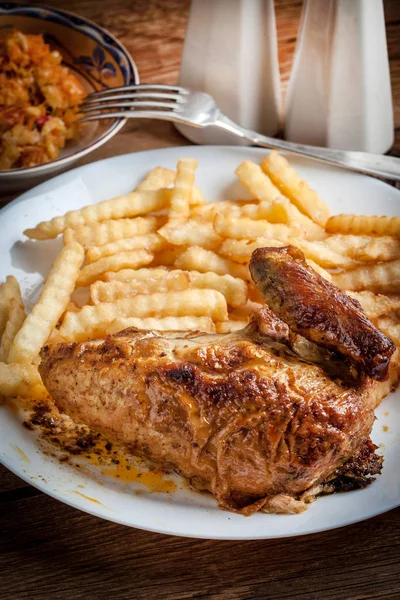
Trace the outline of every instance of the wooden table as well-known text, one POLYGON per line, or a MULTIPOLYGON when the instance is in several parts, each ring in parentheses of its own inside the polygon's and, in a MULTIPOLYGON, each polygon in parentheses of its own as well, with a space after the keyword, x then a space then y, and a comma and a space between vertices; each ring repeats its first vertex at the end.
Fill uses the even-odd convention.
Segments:
MULTIPOLYGON (((176 538, 127 528, 89 516, 48 497, 0 467, 0 599, 5 600, 128 600, 209 598, 215 600, 286 599, 323 600, 400 599, 400 509, 346 528, 314 535, 276 541, 219 542, 176 538)), ((136 60, 142 81, 174 83, 177 77, 189 3, 185 0, 96 0, 59 0, 45 3, 79 13, 106 27, 123 41, 136 60)), ((126 152, 188 144, 168 123, 132 121, 108 144, 82 161, 87 162, 126 152)), ((385 0, 385 6, 396 125, 395 153, 400 155, 400 3, 395 0, 385 0)), ((295 42, 301 2, 293 0, 276 0, 280 59, 283 85, 287 83, 295 42)))

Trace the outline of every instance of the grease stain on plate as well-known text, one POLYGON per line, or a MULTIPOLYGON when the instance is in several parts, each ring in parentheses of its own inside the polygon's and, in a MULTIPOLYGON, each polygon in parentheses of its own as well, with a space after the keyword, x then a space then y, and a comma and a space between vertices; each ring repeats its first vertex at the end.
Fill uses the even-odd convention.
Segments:
POLYGON ((94 503, 106 507, 104 508, 109 508, 102 503, 96 499, 86 495, 76 490, 73 490, 73 494, 74 493, 89 501, 94 503))
POLYGON ((30 460, 29 459, 23 450, 18 446, 14 444, 11 444, 11 446, 17 453, 21 459, 21 460, 27 464, 30 464, 30 460))
POLYGON ((114 477, 123 482, 130 483, 134 482, 141 483, 152 492, 160 492, 167 493, 176 489, 176 485, 174 481, 169 479, 165 479, 164 474, 161 470, 149 471, 142 471, 129 462, 125 456, 121 455, 119 459, 119 463, 114 467, 104 468, 101 471, 103 475, 114 477))

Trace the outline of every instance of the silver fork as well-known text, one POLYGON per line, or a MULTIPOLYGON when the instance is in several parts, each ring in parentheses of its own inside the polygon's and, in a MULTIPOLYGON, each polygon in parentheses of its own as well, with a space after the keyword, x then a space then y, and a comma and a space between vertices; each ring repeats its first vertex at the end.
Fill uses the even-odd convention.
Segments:
POLYGON ((265 136, 240 126, 223 114, 212 97, 205 93, 177 86, 157 84, 141 84, 105 90, 88 95, 79 110, 86 115, 79 120, 82 122, 110 118, 144 118, 165 120, 202 128, 213 126, 224 130, 259 146, 283 150, 349 169, 395 180, 400 180, 400 158, 362 152, 338 150, 295 143, 265 136))

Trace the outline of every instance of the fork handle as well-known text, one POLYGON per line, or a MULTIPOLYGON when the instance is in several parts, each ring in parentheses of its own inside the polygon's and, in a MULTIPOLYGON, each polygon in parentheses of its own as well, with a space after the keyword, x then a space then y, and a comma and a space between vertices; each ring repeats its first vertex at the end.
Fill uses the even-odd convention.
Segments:
POLYGON ((395 180, 400 180, 400 158, 395 157, 356 151, 349 151, 326 148, 295 143, 268 137, 242 127, 232 121, 225 115, 220 113, 214 125, 251 142, 256 145, 269 148, 279 149, 309 157, 324 162, 347 168, 348 169, 395 180))

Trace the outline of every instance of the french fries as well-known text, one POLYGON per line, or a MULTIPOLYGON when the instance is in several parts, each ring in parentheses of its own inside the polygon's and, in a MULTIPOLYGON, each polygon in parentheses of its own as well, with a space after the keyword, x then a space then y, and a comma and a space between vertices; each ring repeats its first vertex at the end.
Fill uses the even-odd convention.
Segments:
POLYGON ((175 180, 175 172, 169 169, 159 166, 151 170, 143 179, 140 183, 135 190, 135 192, 151 191, 155 191, 163 188, 167 188, 172 185, 175 180))
POLYGON ((221 322, 217 322, 216 325, 216 332, 221 334, 226 333, 232 333, 232 332, 240 330, 246 327, 248 323, 246 320, 241 321, 237 320, 228 320, 230 321, 221 322))
MULTIPOLYGON (((278 197, 273 202, 267 201, 263 201, 256 204, 245 204, 236 216, 231 210, 228 216, 239 217, 247 217, 253 219, 260 219, 265 220, 271 223, 282 223, 287 224, 289 221, 289 210, 288 206, 289 202, 286 198, 278 197)), ((219 214, 224 214, 220 211, 218 211, 219 214)))
POLYGON ((328 207, 284 158, 273 151, 258 164, 246 160, 235 170, 238 178, 254 197, 251 201, 224 200, 207 204, 194 180, 197 160, 181 158, 175 171, 158 166, 151 170, 132 193, 80 209, 41 223, 25 232, 29 238, 40 240, 63 236, 64 248, 54 264, 31 314, 26 317, 17 281, 10 275, 0 288, 0 395, 26 395, 42 398, 47 395, 37 370, 38 355, 43 344, 81 341, 116 333, 129 327, 165 331, 195 330, 212 333, 231 333, 247 326, 250 314, 264 306, 261 294, 251 280, 248 265, 252 252, 259 247, 295 245, 304 253, 307 263, 324 278, 338 285, 360 304, 369 318, 399 345, 400 337, 400 217, 376 217, 352 215, 330 216, 328 207), (75 288, 90 286, 90 290, 80 289, 70 298, 75 288))
POLYGON ((7 322, 1 339, 0 350, 0 361, 7 363, 9 353, 13 340, 20 329, 26 317, 26 315, 21 296, 17 299, 12 297, 10 304, 7 322))
POLYGON ((298 228, 291 228, 286 225, 277 223, 273 224, 264 220, 255 220, 244 217, 238 218, 230 217, 226 217, 216 214, 214 221, 214 230, 222 237, 238 239, 243 239, 259 237, 269 238, 287 241, 301 235, 301 230, 298 228))
POLYGON ((261 161, 261 168, 270 178, 283 195, 290 199, 299 210, 309 217, 316 223, 324 227, 330 215, 330 211, 327 205, 321 199, 315 191, 311 189, 307 183, 288 162, 286 158, 273 151, 261 161))
POLYGON ((117 333, 127 328, 132 327, 139 329, 162 331, 185 331, 189 330, 196 331, 200 331, 212 333, 216 331, 216 326, 209 317, 197 317, 188 316, 184 317, 172 317, 156 318, 152 317, 146 318, 119 318, 112 321, 105 331, 106 334, 112 334, 117 333))
MULTIPOLYGON (((176 173, 169 169, 159 166, 150 171, 136 188, 135 192, 150 191, 155 191, 164 188, 170 187, 175 182, 176 173)), ((190 204, 194 206, 199 206, 205 203, 203 195, 197 186, 193 186, 192 195, 190 204)))
POLYGON ((101 258, 138 249, 144 249, 150 252, 156 252, 166 248, 168 244, 166 242, 161 236, 155 233, 141 236, 140 235, 130 238, 125 238, 99 246, 90 246, 86 253, 86 263, 88 264, 96 261, 101 258))
POLYGON ((97 281, 90 286, 90 296, 93 304, 99 304, 103 302, 112 302, 119 299, 129 297, 138 294, 151 294, 153 293, 188 289, 190 285, 189 276, 183 271, 176 270, 168 272, 161 278, 149 278, 145 280, 140 280, 132 278, 127 281, 120 281, 116 280, 107 282, 97 281))
POLYGON ((246 321, 251 313, 258 310, 263 307, 263 304, 259 303, 249 300, 245 305, 238 307, 234 309, 229 312, 229 319, 231 320, 246 321))
POLYGON ((24 233, 29 238, 41 240, 54 238, 66 230, 71 228, 75 229, 79 227, 103 221, 113 220, 131 217, 166 208, 171 200, 171 191, 164 189, 156 191, 137 192, 85 207, 79 210, 70 211, 61 217, 56 217, 49 221, 40 223, 34 228, 25 230, 24 233))
POLYGON ((161 236, 167 240, 170 244, 178 246, 191 245, 201 246, 206 249, 214 249, 223 241, 214 228, 212 224, 207 222, 202 223, 192 219, 190 219, 183 223, 170 222, 158 231, 161 236))
POLYGON ((325 239, 327 235, 322 227, 314 222, 308 217, 299 211, 297 207, 286 198, 280 195, 272 202, 263 201, 258 204, 246 204, 240 211, 240 215, 232 214, 236 216, 248 217, 254 219, 263 219, 273 223, 281 223, 301 229, 306 238, 310 240, 318 240, 325 239))
POLYGON ((330 217, 326 223, 326 231, 330 233, 340 233, 363 234, 376 234, 382 236, 391 236, 400 237, 400 217, 373 216, 357 215, 341 214, 330 217))
POLYGON ((314 242, 302 239, 295 242, 295 245, 302 250, 307 259, 310 259, 322 267, 327 268, 335 268, 339 267, 348 269, 351 268, 356 267, 357 263, 355 260, 343 254, 334 251, 322 241, 312 241, 314 242))
POLYGON ((121 269, 136 268, 150 263, 153 259, 154 255, 143 248, 129 252, 123 252, 104 257, 83 267, 76 282, 76 287, 82 287, 87 286, 94 282, 97 279, 101 279, 106 272, 117 271, 121 269))
POLYGON ((374 320, 393 311, 400 311, 400 295, 390 296, 379 294, 377 295, 370 291, 365 290, 358 292, 347 291, 348 295, 349 295, 360 303, 364 311, 370 319, 374 320))
POLYGON ((222 275, 227 274, 242 279, 248 283, 251 279, 247 266, 241 265, 226 259, 212 251, 203 248, 198 246, 192 246, 180 254, 179 258, 175 260, 175 267, 182 269, 193 270, 205 273, 212 272, 222 275))
POLYGON ((380 317, 376 322, 377 327, 394 342, 396 346, 400 347, 400 326, 399 322, 394 319, 390 317, 380 317))
POLYGON ((364 246, 355 249, 350 255, 355 259, 361 261, 390 261, 400 259, 400 241, 392 237, 387 236, 383 237, 371 238, 369 242, 364 246))
POLYGON ((400 258, 400 241, 393 237, 388 236, 376 237, 372 237, 369 235, 337 234, 328 236, 324 241, 327 246, 336 252, 350 257, 357 261, 363 262, 382 261, 388 261, 395 260, 400 258))
POLYGON ((20 288, 18 282, 14 276, 7 276, 6 281, 0 285, 0 335, 3 333, 6 326, 9 311, 10 307, 10 302, 14 299, 18 300, 21 296, 20 292, 20 288))
POLYGON ((138 281, 145 281, 148 279, 160 279, 165 277, 168 271, 164 266, 159 268, 141 268, 136 270, 132 269, 125 269, 115 272, 108 272, 104 274, 104 281, 123 281, 128 282, 134 279, 138 281))
POLYGON ((213 223, 216 214, 228 215, 240 217, 242 209, 251 207, 256 208, 258 205, 254 203, 250 203, 237 201, 221 201, 219 202, 211 202, 204 205, 196 206, 191 209, 190 218, 203 222, 208 222, 213 223))
POLYGON ((171 197, 170 206, 169 219, 170 223, 177 222, 183 222, 190 216, 190 205, 192 201, 192 197, 195 175, 195 170, 197 166, 197 161, 189 158, 178 160, 176 175, 171 197))
POLYGON ((369 266, 360 266, 354 269, 333 276, 333 282, 339 287, 346 290, 358 291, 363 290, 369 290, 378 293, 395 293, 399 291, 400 287, 400 260, 376 264, 369 266))
POLYGON ((239 165, 235 172, 241 182, 258 200, 270 202, 281 196, 280 190, 274 185, 269 177, 263 171, 259 165, 251 161, 247 160, 239 165))
POLYGON ((31 363, 36 357, 64 312, 75 286, 84 257, 84 250, 78 243, 73 242, 65 246, 57 258, 45 282, 38 301, 16 335, 8 354, 8 363, 31 363))
POLYGON ((102 303, 95 306, 85 306, 78 312, 67 313, 59 330, 60 337, 67 341, 79 341, 103 335, 110 323, 115 319, 121 317, 141 317, 193 316, 197 317, 208 316, 214 321, 226 321, 228 317, 226 300, 220 292, 213 290, 200 290, 190 289, 182 291, 174 291, 144 295, 137 295, 130 298, 124 298, 111 303, 102 303))
POLYGON ((239 263, 248 263, 253 252, 257 249, 263 247, 281 247, 287 245, 285 242, 282 242, 275 239, 270 239, 262 237, 254 239, 225 239, 220 248, 219 251, 221 255, 239 263))
POLYGON ((202 273, 194 271, 189 271, 188 273, 189 283, 190 287, 198 289, 213 289, 221 292, 230 306, 235 307, 240 306, 246 303, 248 295, 247 286, 245 282, 228 274, 224 275, 220 275, 210 272, 202 273))
POLYGON ((92 246, 99 246, 107 244, 123 238, 129 238, 138 235, 145 235, 154 232, 157 227, 157 217, 140 217, 133 219, 108 220, 101 223, 97 223, 81 226, 74 229, 66 229, 64 236, 64 244, 74 241, 79 243, 85 248, 92 246))
POLYGON ((0 361, 0 396, 27 396, 32 398, 41 399, 45 398, 48 394, 42 383, 40 376, 36 367, 32 365, 22 364, 6 364, 0 361))
POLYGON ((177 270, 168 272, 162 279, 149 279, 145 281, 137 281, 133 280, 128 282, 115 281, 107 282, 97 281, 91 286, 90 295, 94 304, 98 304, 102 302, 112 302, 119 299, 129 297, 139 293, 146 294, 176 290, 193 289, 214 289, 221 292, 230 306, 235 307, 246 303, 247 299, 247 284, 239 278, 235 278, 229 275, 220 275, 211 272, 203 273, 195 271, 181 271, 177 270))

